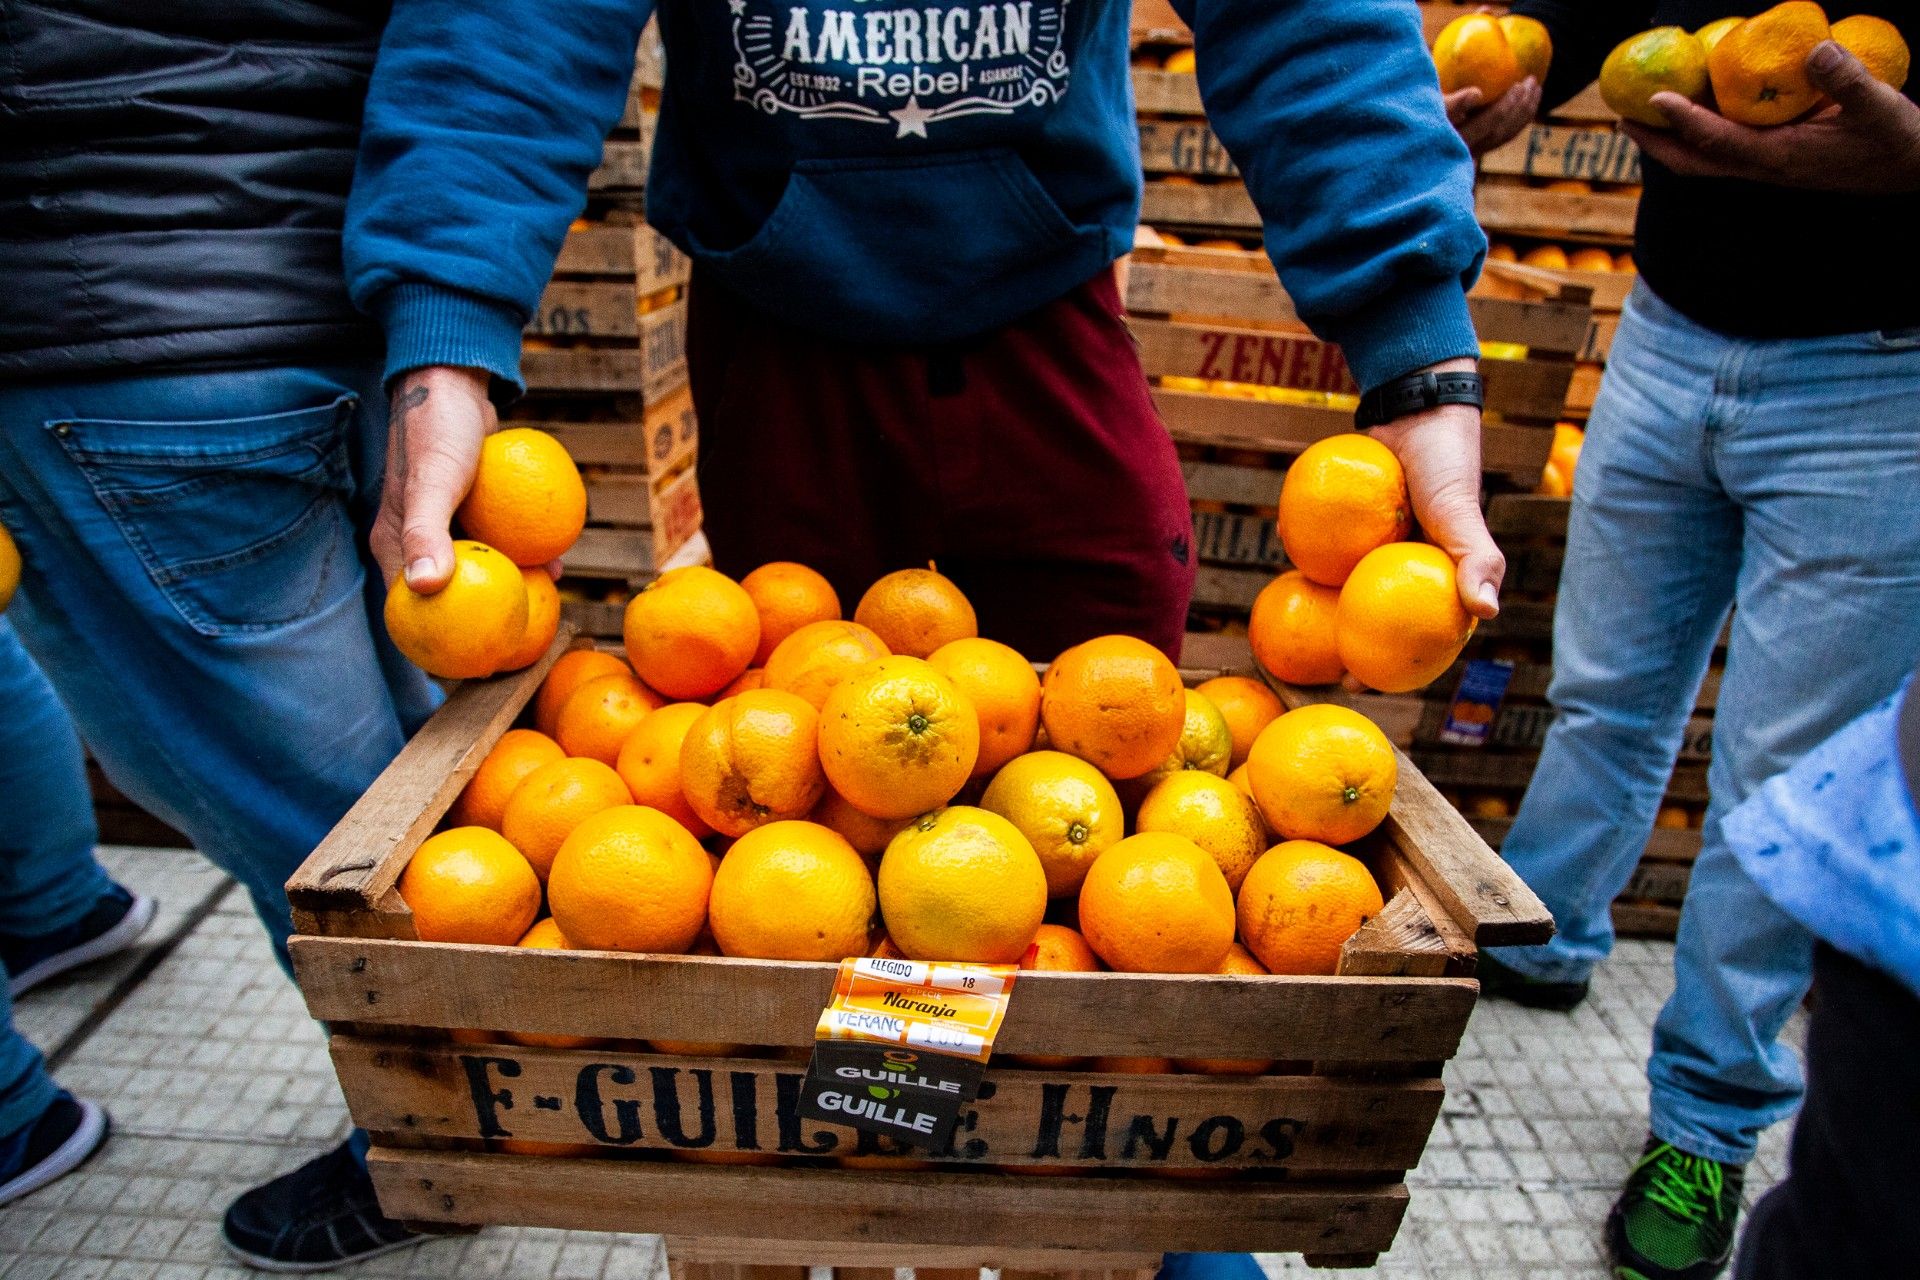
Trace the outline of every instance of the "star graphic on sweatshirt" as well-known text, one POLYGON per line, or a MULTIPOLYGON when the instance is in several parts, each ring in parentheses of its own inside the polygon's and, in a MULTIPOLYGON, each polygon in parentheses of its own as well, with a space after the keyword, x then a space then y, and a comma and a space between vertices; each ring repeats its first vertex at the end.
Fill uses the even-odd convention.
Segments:
POLYGON ((897 138, 915 135, 924 138, 928 137, 927 124, 934 114, 918 105, 917 96, 912 96, 904 107, 887 113, 898 122, 897 138))
POLYGON ((745 0, 729 0, 729 9, 731 13, 737 16, 743 13, 745 9, 745 0))

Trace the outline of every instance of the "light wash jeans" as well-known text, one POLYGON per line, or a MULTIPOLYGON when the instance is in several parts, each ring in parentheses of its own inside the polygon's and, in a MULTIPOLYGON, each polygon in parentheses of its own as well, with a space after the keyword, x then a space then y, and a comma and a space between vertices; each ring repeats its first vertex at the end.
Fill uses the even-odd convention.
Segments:
POLYGON ((187 835, 199 850, 246 887, 284 965, 290 919, 284 884, 299 863, 391 759, 440 699, 431 681, 394 650, 380 621, 384 589, 365 547, 382 484, 387 407, 375 361, 332 367, 183 372, 73 382, 0 385, 0 515, 20 545, 25 571, 11 617, 111 779, 131 798, 187 835))
POLYGON ((1619 326, 1577 471, 1554 634, 1553 728, 1502 854, 1550 907, 1560 931, 1548 945, 1497 951, 1498 961, 1534 978, 1583 980, 1614 943, 1608 903, 1626 885, 1646 840, 1728 606, 1737 606, 1714 723, 1708 815, 1675 950, 1676 989, 1655 1025, 1649 1071, 1653 1134, 1690 1152, 1733 1163, 1750 1159, 1761 1130, 1795 1110, 1804 1085, 1798 1057, 1776 1037, 1810 984, 1812 940, 1743 873, 1719 834, 1719 819, 1757 787, 1898 686, 1920 651, 1920 330, 1767 341, 1736 340, 1696 325, 1638 285, 1619 326))
MULTIPOLYGON (((112 882, 94 856, 97 834, 80 744, 68 715, 42 673, 34 666, 5 616, 0 620, 0 785, 0 936, 19 938, 56 932, 77 922, 112 888, 112 882)), ((10 1134, 37 1119, 56 1093, 38 1050, 13 1027, 7 983, 0 981, 0 1137, 10 1134)))

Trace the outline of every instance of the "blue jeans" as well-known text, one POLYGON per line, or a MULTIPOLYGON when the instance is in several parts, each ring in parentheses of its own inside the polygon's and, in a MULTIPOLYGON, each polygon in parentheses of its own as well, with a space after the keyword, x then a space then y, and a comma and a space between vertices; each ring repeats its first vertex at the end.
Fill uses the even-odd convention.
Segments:
POLYGON ((1547 945, 1498 951, 1499 961, 1537 979, 1583 980, 1613 946, 1609 902, 1626 884, 1645 844, 1714 645, 1732 605, 1732 632, 1713 730, 1709 809, 1675 951, 1676 988, 1655 1026, 1649 1070, 1652 1132, 1685 1150, 1724 1161, 1746 1162, 1762 1129, 1794 1111, 1804 1087, 1799 1061, 1776 1037, 1810 984, 1811 938, 1755 888, 1719 836, 1719 818, 1765 781, 1900 685, 1920 647, 1920 330, 1797 340, 1739 341, 1695 325, 1639 285, 1623 315, 1577 471, 1554 634, 1553 725, 1503 854, 1553 911, 1560 933, 1547 945))
MULTIPOLYGON (((0 616, 0 767, 0 919, 0 936, 16 938, 55 932, 74 924, 113 887, 94 855, 97 834, 79 741, 65 710, 41 672, 34 666, 5 616, 0 616)), ((0 1136, 10 1134, 38 1118, 56 1092, 37 1049, 12 1026, 8 986, 0 981, 0 1136)))
POLYGON ((109 777, 131 798, 187 835, 200 851, 245 886, 284 964, 291 919, 283 885, 299 863, 391 759, 438 702, 436 687, 393 648, 380 621, 384 587, 365 547, 382 482, 387 414, 376 362, 343 366, 170 373, 88 381, 0 386, 0 514, 20 545, 25 567, 14 614, 21 636, 66 703, 109 777))

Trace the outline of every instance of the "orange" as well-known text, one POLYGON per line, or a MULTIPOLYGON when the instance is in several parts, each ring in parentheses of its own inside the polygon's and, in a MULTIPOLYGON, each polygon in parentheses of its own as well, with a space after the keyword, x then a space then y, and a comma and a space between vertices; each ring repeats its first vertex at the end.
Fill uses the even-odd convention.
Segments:
POLYGON ((557 559, 572 547, 584 528, 587 510, 586 489, 576 466, 564 446, 549 434, 532 428, 507 428, 485 438, 472 484, 456 513, 462 528, 472 537, 495 547, 520 566, 538 566, 557 559))
MULTIPOLYGON (((1255 739, 1263 728, 1284 711, 1283 703, 1264 682, 1247 676, 1220 676, 1208 680, 1195 687, 1195 691, 1204 696, 1218 708, 1228 725, 1232 740, 1231 770, 1244 763, 1255 739)), ((1328 633, 1331 638, 1330 617, 1328 633)))
POLYGON ((1630 252, 1624 251, 1615 257, 1614 266, 1615 271, 1624 274, 1637 274, 1637 266, 1630 252))
POLYGON ((606 1154, 613 1149, 590 1143, 552 1143, 514 1138, 496 1139, 500 1153, 547 1158, 596 1158, 606 1154))
POLYGON ((1571 194, 1591 194, 1593 190, 1591 183, 1580 179, 1561 179, 1547 182, 1542 189, 1547 191, 1571 194))
POLYGON ((697 703, 676 703, 663 706, 645 716, 624 740, 613 765, 631 794, 634 803, 658 810, 682 824, 698 839, 714 832, 685 799, 681 775, 681 750, 690 729, 709 709, 697 703))
POLYGON ((543 881, 548 878, 554 858, 566 838, 586 819, 602 811, 631 803, 631 796, 616 771, 599 760, 570 758, 542 766, 529 775, 511 795, 502 814, 501 834, 522 852, 543 881))
POLYGON ((1253 799, 1248 767, 1244 763, 1229 773, 1227 780, 1251 800, 1253 799))
POLYGON ((1423 543, 1394 543, 1368 554, 1341 590, 1337 619, 1339 653, 1346 670, 1369 687, 1388 693, 1410 692, 1432 682, 1456 661, 1478 622, 1460 602, 1454 563, 1442 549, 1423 543))
POLYGON ((1503 819, 1512 817, 1512 806, 1505 797, 1496 795, 1479 795, 1471 799, 1466 808, 1468 816, 1485 819, 1503 819))
MULTIPOLYGON (((592 1047, 606 1042, 599 1038, 542 1033, 516 1032, 509 1031, 504 1033, 507 1040, 517 1044, 564 1049, 592 1047)), ((536 922, 517 943, 518 948, 568 950, 574 949, 557 924, 550 916, 536 922)))
POLYGON ((416 934, 422 941, 514 946, 534 921, 540 905, 540 882, 526 858, 500 834, 479 826, 456 827, 431 836, 418 847, 400 877, 397 888, 411 911, 416 934))
POLYGON ((713 873, 707 853, 683 827, 655 810, 626 804, 597 813, 574 828, 554 859, 548 889, 550 907, 557 925, 576 946, 587 949, 682 954, 693 946, 705 926, 713 873))
POLYGON ((708 909, 714 937, 724 955, 750 958, 828 962, 865 953, 877 901, 874 881, 860 855, 845 839, 824 826, 802 821, 781 821, 747 832, 729 849, 715 875, 708 909))
POLYGON ((705 823, 721 834, 737 837, 773 821, 804 818, 821 797, 825 784, 818 756, 819 717, 812 707, 796 696, 776 689, 751 690, 713 705, 693 722, 682 743, 680 759, 681 783, 687 802, 705 823))
MULTIPOLYGON (((1207 1074, 1236 1075, 1262 1075, 1273 1066, 1273 1061, 1266 1059, 1224 1059, 1181 1058, 1174 1061, 1181 1070, 1207 1074)), ((1256 977, 1268 975, 1269 970, 1241 944, 1236 943, 1230 947, 1226 957, 1213 972, 1227 976, 1256 977)))
POLYGON ((756 666, 764 666, 777 645, 796 630, 811 623, 842 617, 841 603, 834 589, 824 576, 803 564, 777 561, 761 565, 741 579, 740 584, 754 603, 760 622, 760 639, 752 661, 756 666))
POLYGON ((1110 635, 1092 639, 1065 651, 1049 667, 1042 681, 1041 717, 1051 746, 1088 761, 1111 779, 1137 778, 1165 760, 1178 744, 1184 727, 1185 697, 1178 671, 1161 650, 1131 636, 1110 635))
POLYGON ((1168 832, 1191 840, 1216 861, 1230 888, 1237 890, 1248 869, 1267 847, 1267 829, 1256 803, 1224 778, 1205 772, 1186 771, 1170 775, 1157 784, 1142 801, 1135 821, 1136 832, 1168 832))
POLYGON ((1699 28, 1694 34, 1708 54, 1728 32, 1745 21, 1744 17, 1736 15, 1715 20, 1699 28))
POLYGON ((498 831, 507 802, 515 788, 528 776, 542 766, 565 758, 565 751, 547 735, 531 729, 512 729, 503 734, 483 759, 449 811, 448 822, 454 826, 480 826, 498 831))
POLYGON ((1569 270, 1612 273, 1614 269, 1614 257, 1607 250, 1595 247, 1586 247, 1578 250, 1568 257, 1569 270))
POLYGON ((1548 244, 1538 246, 1524 254, 1520 260, 1521 264, 1545 269, 1564 270, 1569 269, 1570 261, 1565 249, 1557 245, 1548 244))
POLYGON ((766 676, 764 668, 750 667, 712 698, 715 702, 747 691, 766 687, 766 676))
POLYGON ((1691 814, 1681 805, 1662 805, 1659 810, 1655 822, 1656 827, 1664 829, 1687 829, 1691 827, 1691 814))
POLYGON ((1004 766, 984 790, 979 806, 1008 820, 1029 841, 1042 865, 1051 897, 1076 894, 1094 860, 1125 835, 1122 804, 1112 784, 1091 764, 1062 752, 1047 750, 1024 754, 1004 766))
POLYGON ((1492 15, 1473 13, 1456 18, 1447 24, 1436 37, 1432 52, 1442 91, 1447 94, 1470 87, 1480 89, 1485 102, 1491 103, 1524 78, 1525 74, 1502 27, 1492 15))
POLYGON ((22 565, 17 546, 9 532, 0 525, 0 612, 4 611, 10 603, 19 581, 22 565))
POLYGON ((1162 831, 1129 836, 1102 854, 1087 874, 1078 902, 1079 926, 1089 945, 1113 970, 1126 972, 1210 973, 1222 961, 1234 939, 1234 896, 1214 859, 1189 839, 1162 831))
POLYGON ((1161 65, 1162 70, 1170 72, 1192 74, 1195 69, 1195 54, 1192 48, 1184 48, 1171 53, 1161 65))
POLYGON ((534 704, 535 726, 550 736, 554 733, 561 708, 568 697, 581 685, 598 676, 621 673, 631 674, 631 670, 621 658, 607 651, 585 648, 571 650, 560 657, 549 671, 534 704))
POLYGON ((922 815, 892 840, 882 858, 878 878, 878 900, 889 940, 909 959, 1017 964, 1033 943, 1047 906, 1047 881, 1040 862, 1026 838, 1007 820, 982 808, 955 806, 922 815))
POLYGON ((1875 78, 1897 90, 1904 88, 1910 69, 1910 51, 1898 28, 1882 18, 1858 13, 1833 23, 1830 29, 1831 38, 1859 59, 1875 78))
POLYGON ((1238 905, 1239 928, 1247 948, 1274 974, 1331 975, 1336 972, 1343 944, 1363 924, 1383 908, 1383 898, 1371 874, 1360 861, 1327 845, 1309 840, 1289 840, 1268 851, 1255 864, 1241 888, 1238 905))
POLYGON ((1334 844, 1347 844, 1372 832, 1385 817, 1398 782, 1397 761, 1392 745, 1376 725, 1356 711, 1334 704, 1317 704, 1295 709, 1274 721, 1256 743, 1247 765, 1254 797, 1270 829, 1283 839, 1312 839, 1334 844))
POLYGON ((564 702, 556 723, 555 738, 569 756, 595 759, 612 766, 626 739, 649 713, 665 702, 630 673, 597 676, 578 687, 564 702))
POLYGON ((820 714, 819 761, 835 791, 863 812, 878 818, 906 818, 931 811, 953 798, 972 776, 979 751, 979 720, 969 700, 947 679, 922 659, 894 655, 858 670, 831 692, 820 714))
POLYGON ((1808 77, 1805 63, 1812 50, 1831 35, 1826 15, 1819 5, 1806 0, 1789 0, 1752 17, 1731 29, 1715 44, 1705 63, 1720 113, 1735 122, 1760 126, 1786 123, 1810 111, 1824 96, 1808 77))
POLYGON ((1303 451, 1286 472, 1279 501, 1278 532, 1289 562, 1313 581, 1331 586, 1340 586, 1361 558, 1377 547, 1406 538, 1411 528, 1411 507, 1403 470, 1393 452, 1371 436, 1350 432, 1321 439, 1303 451))
POLYGON ((828 786, 809 816, 810 821, 826 827, 838 834, 863 856, 876 857, 883 852, 887 845, 907 824, 908 820, 876 818, 861 812, 828 786))
POLYGON ((450 679, 484 678, 502 669, 520 647, 526 634, 529 611, 528 596, 519 567, 498 550, 471 540, 454 541, 454 571, 447 585, 436 594, 421 596, 407 586, 404 575, 397 575, 390 585, 383 613, 389 634, 403 655, 433 676, 450 679))
POLYGON ((766 662, 765 687, 793 692, 818 709, 824 707, 828 695, 853 672, 891 654, 887 646, 870 628, 855 622, 825 621, 803 626, 781 642, 766 662))
POLYGON ((1090 1069, 1096 1072, 1112 1074, 1172 1074, 1176 1068, 1172 1058, 1131 1056, 1095 1057, 1090 1064, 1090 1069))
POLYGON ((1491 244, 1486 255, 1486 260, 1490 262, 1517 262, 1519 258, 1517 250, 1509 243, 1496 241, 1491 244))
MULTIPOLYGON (((1098 972, 1102 967, 1100 960, 1077 931, 1062 925, 1043 923, 1039 928, 1032 944, 1018 964, 1022 971, 1082 972, 1098 972)), ((1043 1055, 1011 1055, 1013 1061, 1028 1067, 1047 1069, 1069 1069, 1082 1065, 1087 1059, 1070 1056, 1043 1055)))
POLYGON ((1705 100, 1709 87, 1709 56, 1700 39, 1678 26, 1664 26, 1642 32, 1617 45, 1604 60, 1599 77, 1600 92, 1606 105, 1623 117, 1656 128, 1671 128, 1670 120, 1650 101, 1655 93, 1668 90, 1695 101, 1705 100))
POLYGON ((1337 683, 1345 672, 1339 654, 1336 622, 1340 588, 1318 584, 1297 570, 1289 570, 1264 587, 1256 598, 1248 622, 1248 635, 1254 658, 1262 669, 1283 682, 1298 685, 1321 685, 1337 683))
POLYGON ((1496 19, 1524 76, 1530 76, 1543 85, 1551 63, 1552 45, 1550 34, 1544 24, 1533 18, 1515 14, 1503 14, 1496 19))
POLYGON ((886 574, 870 586, 855 608, 854 620, 872 629, 893 653, 925 659, 944 644, 978 634, 977 616, 970 602, 953 582, 932 569, 909 568, 886 574))
POLYGON ((747 670, 759 646, 760 622, 753 600, 739 584, 710 568, 696 565, 669 570, 632 598, 626 609, 623 629, 629 663, 644 682, 674 700, 698 700, 721 690, 747 670))
POLYGON ((1584 430, 1573 423, 1556 423, 1548 464, 1559 467, 1570 483, 1575 473, 1577 464, 1584 442, 1584 430))
POLYGON ((1534 490, 1537 495, 1561 498, 1569 498, 1572 492, 1572 482, 1563 467, 1550 460, 1543 468, 1541 480, 1534 490))
POLYGON ((1139 789, 1149 788, 1171 774, 1184 771, 1197 771, 1224 778, 1230 766, 1233 742, 1231 731, 1224 716, 1210 700, 1192 689, 1184 690, 1185 704, 1181 737, 1169 756, 1137 780, 1139 789))
POLYGON ((522 568, 522 574, 528 602, 528 618, 519 647, 502 664, 501 671, 519 670, 531 665, 546 653, 557 635, 561 612, 561 602, 554 580, 543 566, 522 568))
POLYGON ((1009 646, 984 638, 970 637, 948 642, 928 657, 928 665, 949 679, 974 707, 979 728, 979 754, 972 774, 977 777, 990 774, 1015 757, 1031 749, 1038 725, 1041 692, 1039 676, 1027 659, 1009 646))

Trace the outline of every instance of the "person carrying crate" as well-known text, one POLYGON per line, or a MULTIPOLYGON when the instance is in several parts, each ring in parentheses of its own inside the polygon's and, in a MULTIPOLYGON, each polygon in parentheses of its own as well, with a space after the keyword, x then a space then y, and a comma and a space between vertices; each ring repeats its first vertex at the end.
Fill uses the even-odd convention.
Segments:
MULTIPOLYGON (((1482 958, 1482 991, 1534 1006, 1573 1009, 1614 941, 1608 904, 1625 886, 1646 843, 1699 687, 1732 607, 1731 635, 1714 719, 1709 807, 1675 947, 1675 988, 1652 1032, 1650 1134, 1607 1221, 1607 1243, 1619 1273, 1649 1280, 1704 1280, 1727 1265, 1739 1211, 1742 1173, 1764 1128, 1796 1111, 1803 1089, 1801 1063, 1778 1036, 1809 987, 1814 951, 1809 932, 1762 893, 1729 851, 1720 820, 1753 791, 1896 686, 1920 646, 1920 248, 1920 109, 1830 40, 1813 49, 1805 69, 1833 106, 1797 124, 1751 129, 1670 93, 1654 97, 1673 129, 1624 126, 1643 150, 1644 188, 1633 254, 1641 276, 1620 320, 1576 475, 1554 630, 1553 725, 1502 854, 1550 907, 1560 931, 1550 943, 1482 958)), ((1513 8, 1547 24, 1555 50, 1542 100, 1556 106, 1592 81, 1613 46, 1653 24, 1696 28, 1753 7, 1708 0, 1609 5, 1523 0, 1513 8)), ((1534 92, 1522 85, 1461 125, 1478 146, 1494 146, 1523 127, 1534 92)), ((1873 10, 1920 40, 1920 5, 1901 1, 1873 10)))

